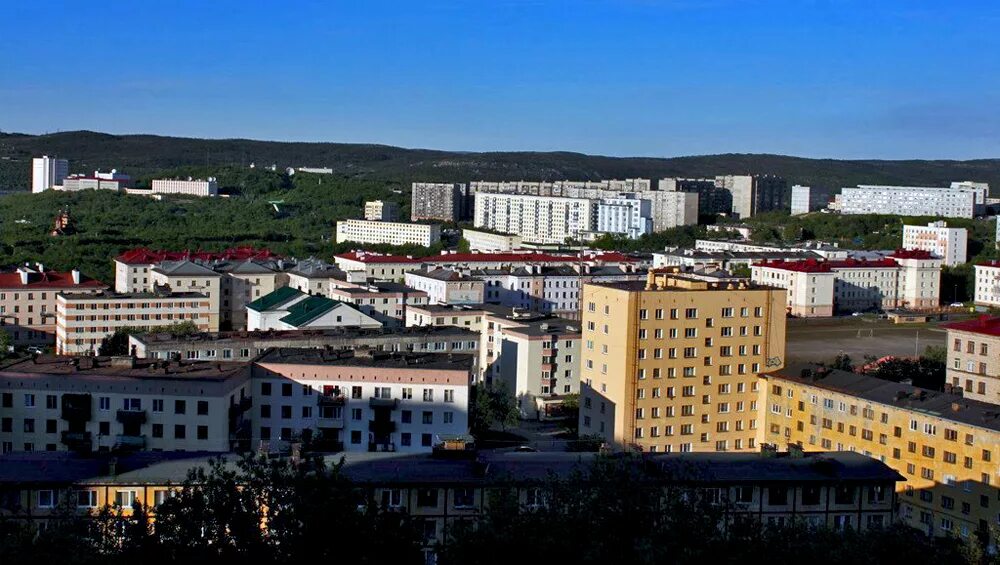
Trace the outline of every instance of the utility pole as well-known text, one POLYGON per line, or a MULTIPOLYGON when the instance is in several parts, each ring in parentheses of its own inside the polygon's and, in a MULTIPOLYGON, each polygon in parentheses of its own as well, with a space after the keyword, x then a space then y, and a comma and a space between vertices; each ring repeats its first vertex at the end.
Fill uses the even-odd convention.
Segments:
POLYGON ((919 357, 919 330, 916 331, 915 342, 915 351, 914 353, 915 357, 919 357))

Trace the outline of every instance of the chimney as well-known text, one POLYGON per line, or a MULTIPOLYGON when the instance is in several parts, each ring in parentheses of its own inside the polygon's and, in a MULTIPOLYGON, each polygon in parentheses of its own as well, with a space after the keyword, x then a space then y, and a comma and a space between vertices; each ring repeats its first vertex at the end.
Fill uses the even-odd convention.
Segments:
POLYGON ((81 274, 79 270, 74 268, 71 272, 72 279, 74 285, 79 285, 81 280, 81 274))
POLYGON ((36 267, 39 273, 43 273, 44 271, 44 266, 42 263, 38 262, 36 262, 36 267))
POLYGON ((29 281, 29 271, 25 268, 19 268, 18 271, 20 278, 20 283, 23 285, 27 285, 29 281))

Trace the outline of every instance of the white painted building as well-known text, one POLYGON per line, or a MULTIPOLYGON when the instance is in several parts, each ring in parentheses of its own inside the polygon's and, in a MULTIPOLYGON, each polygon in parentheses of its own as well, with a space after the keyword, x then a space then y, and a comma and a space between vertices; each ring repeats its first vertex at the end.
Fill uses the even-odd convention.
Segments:
POLYGON ((1000 307, 1000 261, 995 260, 975 265, 975 289, 974 300, 976 305, 991 307, 1000 307))
POLYGON ((462 229, 462 238, 468 242, 470 251, 475 252, 479 251, 492 252, 505 252, 514 250, 520 248, 522 239, 519 235, 513 234, 504 234, 488 232, 479 230, 462 229))
POLYGON ((413 270, 405 274, 405 285, 426 294, 430 304, 458 305, 473 304, 482 304, 484 294, 484 284, 483 280, 465 275, 455 270, 440 268, 413 270))
POLYGON ((428 247, 440 242, 440 225, 435 225, 363 220, 338 220, 336 227, 336 243, 352 242, 371 244, 405 245, 410 244, 428 247))
POLYGON ((374 201, 366 201, 364 207, 364 220, 377 221, 396 222, 399 218, 399 205, 393 202, 380 200, 374 201))
POLYGON ((981 186, 967 186, 961 183, 950 187, 918 187, 867 185, 843 188, 838 202, 841 214, 886 214, 910 216, 930 216, 964 218, 972 218, 981 213, 983 204, 976 204, 980 199, 984 199, 981 186))
POLYGON ((589 199, 477 192, 475 198, 474 226, 498 232, 519 234, 524 241, 536 243, 562 243, 569 239, 577 239, 584 233, 593 231, 595 216, 595 202, 589 199))
POLYGON ((799 185, 793 185, 791 189, 791 215, 798 215, 805 214, 822 209, 826 204, 826 196, 818 189, 814 187, 799 185))
POLYGON ((967 257, 967 230, 963 228, 949 228, 946 221, 937 221, 926 224, 928 226, 904 225, 902 247, 908 250, 918 249, 930 252, 941 258, 945 266, 955 266, 966 263, 967 257))
POLYGON ((640 199, 631 195, 625 195, 615 198, 603 198, 598 202, 596 220, 595 231, 599 233, 607 233, 625 235, 633 239, 652 232, 651 204, 649 200, 640 199))
POLYGON ((32 159, 32 193, 39 193, 62 184, 63 180, 69 175, 69 163, 67 159, 52 158, 46 155, 41 157, 32 159))
POLYGON ((192 196, 207 197, 218 196, 218 185, 216 179, 212 178, 205 180, 188 178, 187 180, 175 179, 156 179, 152 181, 150 193, 164 195, 175 195, 179 194, 192 196))
POLYGON ((247 305, 247 331, 268 330, 326 329, 349 326, 353 327, 372 328, 382 327, 381 323, 370 316, 363 313, 351 305, 322 296, 310 295, 290 287, 281 287, 247 305))

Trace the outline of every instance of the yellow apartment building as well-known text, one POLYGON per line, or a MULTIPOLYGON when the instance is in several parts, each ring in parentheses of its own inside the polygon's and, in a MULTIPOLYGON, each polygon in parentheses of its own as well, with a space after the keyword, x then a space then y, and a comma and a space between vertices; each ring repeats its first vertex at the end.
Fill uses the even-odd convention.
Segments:
POLYGON ((794 443, 810 451, 842 450, 855 451, 884 462, 905 477, 905 482, 898 483, 899 515, 903 522, 935 535, 954 535, 964 538, 981 531, 996 529, 1000 519, 1000 465, 1000 407, 954 394, 933 391, 848 372, 797 364, 762 377, 761 402, 766 428, 761 441, 783 446, 794 443))
POLYGON ((676 266, 650 272, 646 281, 587 284, 583 293, 580 435, 599 435, 618 448, 633 446, 651 452, 730 451, 756 450, 758 446, 758 374, 783 367, 785 344, 785 290, 743 282, 709 281, 680 273, 676 266))

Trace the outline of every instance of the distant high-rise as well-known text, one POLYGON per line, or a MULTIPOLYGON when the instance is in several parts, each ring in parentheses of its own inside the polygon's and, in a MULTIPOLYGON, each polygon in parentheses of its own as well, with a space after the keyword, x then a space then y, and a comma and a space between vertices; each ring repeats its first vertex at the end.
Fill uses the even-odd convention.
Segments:
POLYGON ((658 181, 658 191, 696 193, 698 197, 698 214, 708 216, 731 213, 733 197, 729 191, 717 185, 715 179, 707 178, 663 178, 658 181))
POLYGON ((739 218, 747 218, 756 214, 770 211, 787 209, 789 205, 788 188, 787 183, 784 178, 768 175, 727 175, 715 177, 716 185, 732 193, 732 214, 739 218))
POLYGON ((434 183, 414 182, 412 186, 411 215, 411 221, 428 220, 457 221, 470 218, 472 210, 472 205, 469 187, 464 183, 434 183))
POLYGON ((827 195, 822 191, 816 187, 805 186, 801 185, 793 185, 791 189, 791 215, 797 215, 804 214, 819 210, 825 206, 828 200, 827 195))
POLYGON ((32 163, 33 167, 32 188, 32 193, 40 193, 62 183, 65 178, 69 175, 69 162, 65 159, 51 158, 46 155, 39 158, 33 158, 32 163))

